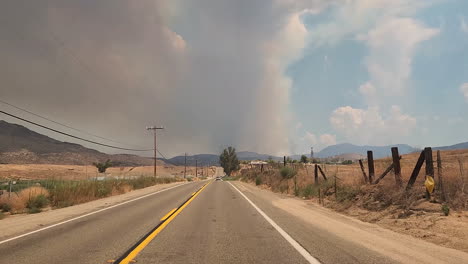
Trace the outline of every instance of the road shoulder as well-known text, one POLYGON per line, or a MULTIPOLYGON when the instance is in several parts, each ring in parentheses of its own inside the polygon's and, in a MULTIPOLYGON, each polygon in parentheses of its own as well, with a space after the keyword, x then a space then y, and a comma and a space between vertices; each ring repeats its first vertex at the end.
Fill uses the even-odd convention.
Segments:
MULTIPOLYGON (((374 224, 366 223, 319 206, 308 203, 301 199, 289 197, 256 187, 250 184, 239 182, 234 182, 235 186, 239 189, 271 217, 281 225, 290 235, 307 248, 307 244, 315 245, 308 250, 316 250, 315 256, 323 254, 322 258, 327 256, 327 252, 320 252, 320 244, 316 243, 317 238, 310 238, 313 234, 326 243, 325 239, 335 241, 342 251, 348 251, 350 257, 362 257, 370 252, 374 252, 386 259, 404 263, 426 263, 429 259, 434 263, 462 263, 468 261, 468 254, 460 251, 443 247, 385 229, 374 224), (294 227, 294 225, 302 225, 302 231, 294 227), (309 231, 311 236, 303 235, 304 231, 309 231), (363 255, 357 251, 362 250, 363 255), (353 246, 356 250, 353 253, 353 246), (366 254, 365 250, 370 250, 366 254)), ((362 259, 361 261, 372 262, 376 261, 362 259)))

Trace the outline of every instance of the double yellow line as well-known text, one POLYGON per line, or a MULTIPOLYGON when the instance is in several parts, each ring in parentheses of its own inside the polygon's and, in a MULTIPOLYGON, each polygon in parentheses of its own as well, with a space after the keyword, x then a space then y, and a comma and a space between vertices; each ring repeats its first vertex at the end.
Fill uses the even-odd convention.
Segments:
POLYGON ((192 196, 180 206, 172 210, 162 218, 160 224, 145 237, 135 245, 128 251, 119 259, 114 263, 122 264, 126 264, 133 263, 136 256, 156 237, 175 217, 189 204, 213 181, 210 181, 201 188, 196 192, 192 193, 192 196))

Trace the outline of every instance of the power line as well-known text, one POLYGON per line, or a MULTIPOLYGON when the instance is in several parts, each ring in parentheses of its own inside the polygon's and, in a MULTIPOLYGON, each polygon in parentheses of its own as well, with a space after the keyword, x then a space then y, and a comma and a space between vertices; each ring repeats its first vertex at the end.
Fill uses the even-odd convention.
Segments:
POLYGON ((76 128, 74 128, 68 125, 55 121, 51 119, 32 112, 23 108, 19 107, 7 102, 0 100, 0 103, 2 103, 9 106, 14 108, 25 112, 32 115, 48 121, 61 126, 71 129, 75 131, 79 132, 98 138, 108 141, 124 145, 130 146, 132 146, 121 142, 106 138, 87 132, 76 128))
POLYGON ((66 133, 46 126, 33 122, 28 120, 9 113, 0 110, 0 114, 1 113, 6 115, 20 120, 40 127, 60 134, 80 140, 94 144, 107 147, 121 150, 132 151, 136 151, 140 152, 147 151, 152 151, 155 149, 137 149, 123 148, 102 143, 86 139, 66 133))

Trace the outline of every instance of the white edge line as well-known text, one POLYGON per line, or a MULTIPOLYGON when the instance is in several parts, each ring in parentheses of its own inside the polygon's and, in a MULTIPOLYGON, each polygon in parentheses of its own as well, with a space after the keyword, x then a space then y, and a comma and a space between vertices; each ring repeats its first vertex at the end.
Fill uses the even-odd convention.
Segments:
POLYGON ((42 228, 14 237, 1 241, 0 240, 0 245, 17 239, 37 233, 51 228, 71 222, 92 215, 111 209, 116 207, 136 201, 156 194, 176 188, 190 183, 192 182, 188 182, 181 184, 164 189, 148 194, 117 204, 108 207, 79 216, 65 221, 61 222, 42 228))
POLYGON ((245 198, 261 215, 265 218, 267 222, 271 224, 283 237, 287 241, 311 264, 320 264, 320 262, 315 258, 296 241, 287 233, 279 226, 269 217, 258 207, 244 194, 230 182, 228 182, 231 186, 245 198))

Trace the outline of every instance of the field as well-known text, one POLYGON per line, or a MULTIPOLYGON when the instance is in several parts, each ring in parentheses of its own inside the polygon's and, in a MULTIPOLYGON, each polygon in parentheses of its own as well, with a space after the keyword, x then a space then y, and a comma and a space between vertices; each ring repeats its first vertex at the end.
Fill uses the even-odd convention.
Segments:
MULTIPOLYGON (((67 165, 31 164, 21 165, 15 164, 0 164, 0 181, 12 179, 14 180, 23 179, 21 180, 30 179, 35 180, 40 179, 83 180, 98 177, 116 177, 153 176, 153 166, 131 167, 111 167, 103 174, 99 174, 95 166, 67 165)), ((184 166, 165 166, 158 166, 157 169, 158 176, 163 177, 183 177, 184 173, 184 166)), ((198 168, 198 173, 200 177, 203 170, 204 175, 208 173, 212 176, 213 170, 212 168, 198 168)), ((187 167, 187 175, 195 176, 195 167, 187 167)))

